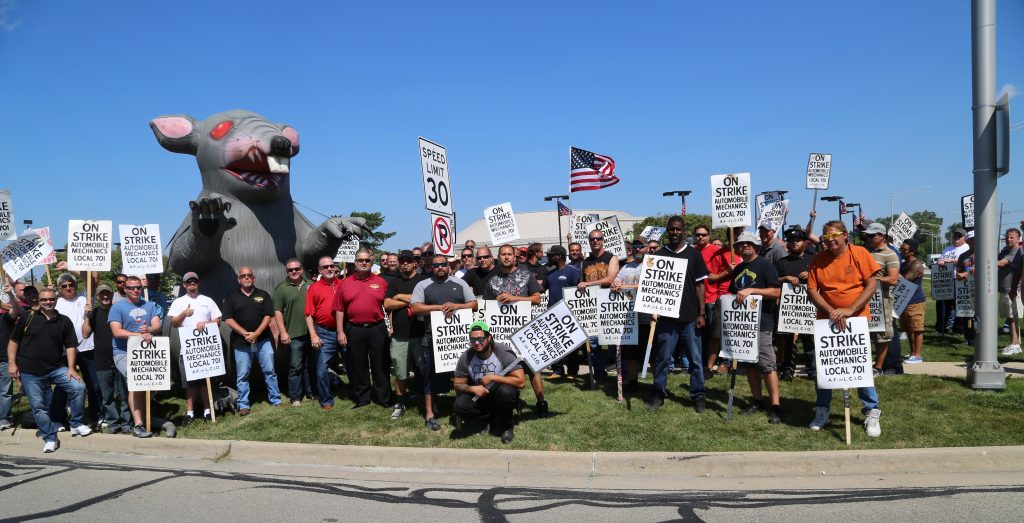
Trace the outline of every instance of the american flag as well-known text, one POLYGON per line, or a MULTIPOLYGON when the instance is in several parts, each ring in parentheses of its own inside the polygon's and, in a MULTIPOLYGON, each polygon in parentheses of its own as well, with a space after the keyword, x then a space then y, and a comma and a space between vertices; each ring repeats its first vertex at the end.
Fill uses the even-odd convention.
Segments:
POLYGON ((682 199, 681 216, 685 217, 686 215, 687 209, 686 204, 685 195, 682 195, 681 198, 682 199))
POLYGON ((862 207, 861 209, 860 207, 859 212, 855 217, 854 224, 855 227, 862 225, 864 222, 865 218, 862 207))
POLYGON ((839 204, 839 209, 840 215, 844 215, 848 213, 849 213, 846 203, 840 199, 839 204))
POLYGON ((571 209, 565 205, 560 201, 557 202, 558 216, 570 216, 572 213, 571 209))
POLYGON ((570 186, 571 192, 602 189, 614 185, 621 180, 614 175, 615 162, 611 157, 572 147, 570 154, 570 186))

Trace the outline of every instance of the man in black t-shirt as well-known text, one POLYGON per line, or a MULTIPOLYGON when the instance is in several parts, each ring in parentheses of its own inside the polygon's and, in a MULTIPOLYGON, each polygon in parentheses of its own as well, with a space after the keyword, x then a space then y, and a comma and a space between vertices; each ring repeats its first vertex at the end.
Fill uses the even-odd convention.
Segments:
POLYGON ((476 252, 476 264, 472 269, 466 272, 462 279, 469 285, 475 296, 482 296, 488 279, 497 271, 492 254, 488 247, 482 246, 476 252))
POLYGON ((753 413, 763 407, 761 380, 762 375, 769 391, 770 405, 768 422, 772 424, 781 423, 781 414, 778 375, 776 371, 776 359, 772 342, 775 323, 775 302, 780 297, 779 282, 775 267, 767 258, 758 255, 757 238, 751 233, 745 232, 740 235, 735 244, 743 261, 733 269, 729 292, 736 295, 737 302, 745 301, 750 295, 762 296, 759 331, 757 336, 758 344, 758 360, 756 365, 747 365, 747 375, 753 398, 752 404, 743 412, 748 414, 753 413))
POLYGON ((102 399, 102 410, 103 420, 101 424, 106 434, 131 433, 133 426, 130 409, 127 403, 127 385, 124 377, 116 369, 113 358, 113 334, 108 321, 109 312, 113 302, 114 291, 106 284, 97 286, 96 292, 100 306, 94 309, 91 302, 86 305, 87 321, 82 325, 83 337, 93 336, 94 344, 93 354, 98 384, 102 399))
POLYGON ((13 380, 8 372, 8 366, 7 345, 19 317, 24 313, 25 309, 37 305, 38 291, 34 288, 19 282, 14 284, 13 288, 9 285, 4 285, 3 291, 8 301, 0 309, 0 431, 14 427, 10 416, 13 397, 13 380))
POLYGON ((75 369, 78 340, 72 320, 56 311, 56 293, 51 289, 44 289, 40 294, 40 309, 21 316, 15 326, 7 347, 9 373, 12 378, 20 380, 31 407, 35 421, 44 441, 44 453, 55 452, 60 446, 57 436, 58 424, 52 421, 49 416, 50 386, 54 385, 65 392, 71 411, 71 436, 87 436, 93 431, 83 423, 85 394, 86 390, 81 377, 75 369))
POLYGON ((705 391, 701 345, 698 330, 705 325, 705 293, 704 286, 708 276, 707 267, 699 251, 684 243, 683 220, 679 215, 668 219, 666 231, 667 243, 655 255, 686 259, 687 264, 680 304, 678 318, 660 317, 655 328, 655 344, 657 348, 654 365, 654 392, 647 403, 649 409, 656 410, 662 406, 667 393, 666 388, 670 365, 677 345, 682 342, 689 360, 690 378, 689 392, 696 413, 702 413, 705 409, 705 391))
POLYGON ((416 356, 421 353, 421 344, 424 331, 422 319, 410 313, 409 305, 412 301, 412 292, 418 283, 427 278, 417 272, 417 265, 413 253, 407 249, 398 253, 399 273, 389 281, 384 306, 386 311, 391 315, 393 330, 390 345, 390 356, 395 377, 396 401, 393 407, 392 420, 396 420, 404 415, 407 407, 405 403, 409 373, 416 366, 416 356))
MULTIPOLYGON (((788 255, 776 261, 775 265, 779 278, 780 283, 789 283, 795 286, 800 285, 806 285, 808 268, 814 253, 810 248, 810 242, 805 231, 796 226, 785 231, 784 236, 786 243, 788 255)), ((796 339, 798 336, 803 348, 806 368, 809 377, 814 378, 815 374, 814 342, 812 334, 795 335, 788 333, 778 333, 777 338, 778 344, 781 348, 781 359, 778 363, 780 379, 793 379, 796 368, 796 339)))
MULTIPOLYGON (((588 238, 591 250, 589 256, 582 261, 582 268, 580 276, 580 282, 577 287, 582 290, 589 286, 610 287, 619 271, 619 259, 604 248, 604 232, 595 229, 589 233, 588 238)), ((598 337, 593 332, 589 339, 589 345, 593 367, 589 370, 597 381, 603 381, 607 376, 607 371, 605 367, 605 349, 598 345, 598 337)))
POLYGON ((244 266, 239 269, 238 278, 240 287, 225 298, 223 303, 222 314, 225 324, 231 327, 230 344, 233 349, 236 367, 236 383, 238 394, 238 415, 245 416, 250 413, 249 388, 249 378, 253 358, 257 358, 260 368, 263 373, 267 388, 268 400, 272 406, 279 406, 281 402, 278 382, 274 366, 274 356, 271 335, 270 322, 274 315, 272 297, 266 291, 256 288, 254 284, 254 271, 249 267, 244 266))

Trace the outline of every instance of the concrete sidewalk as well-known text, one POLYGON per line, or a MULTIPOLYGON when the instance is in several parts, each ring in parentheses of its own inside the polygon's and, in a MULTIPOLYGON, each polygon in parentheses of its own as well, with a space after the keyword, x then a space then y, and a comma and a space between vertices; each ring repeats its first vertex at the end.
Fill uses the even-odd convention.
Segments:
MULTIPOLYGON (((966 375, 968 364, 963 362, 926 362, 914 364, 908 364, 904 363, 904 373, 912 375, 928 375, 940 377, 946 377, 966 379, 966 375)), ((1002 364, 1008 378, 1019 378, 1024 377, 1024 362, 1007 362, 1002 364)))

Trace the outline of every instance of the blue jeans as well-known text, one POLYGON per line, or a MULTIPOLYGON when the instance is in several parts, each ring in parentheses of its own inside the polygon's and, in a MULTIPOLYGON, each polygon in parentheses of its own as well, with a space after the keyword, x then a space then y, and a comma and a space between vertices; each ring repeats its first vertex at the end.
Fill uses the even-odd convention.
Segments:
MULTIPOLYGON (((879 402, 877 393, 875 387, 862 387, 857 389, 857 394, 863 405, 862 413, 867 414, 870 410, 878 408, 879 402)), ((833 389, 816 389, 816 407, 830 407, 833 389)))
POLYGON ((301 336, 290 339, 289 348, 288 394, 291 401, 301 401, 304 396, 313 396, 312 384, 316 382, 316 359, 311 347, 309 336, 301 336))
MULTIPOLYGON (((101 392, 97 384, 98 381, 93 351, 77 352, 76 362, 86 388, 86 398, 88 402, 88 408, 85 412, 88 418, 94 423, 99 423, 103 419, 101 406, 103 402, 101 392)), ((59 388, 53 391, 49 414, 51 421, 63 424, 66 420, 67 395, 59 388)))
POLYGON ((690 373, 690 400, 704 400, 706 393, 704 383, 703 366, 701 362, 701 340, 695 328, 695 322, 682 323, 671 319, 658 321, 655 332, 655 343, 657 350, 654 366, 654 387, 657 393, 663 398, 667 395, 666 386, 670 368, 676 347, 682 342, 683 346, 683 353, 688 360, 690 373))
POLYGON ((56 385, 57 389, 65 393, 71 408, 71 428, 82 425, 85 390, 84 383, 70 379, 67 375, 68 367, 60 367, 44 375, 35 375, 22 372, 20 376, 24 391, 28 399, 37 426, 43 435, 43 440, 48 442, 57 440, 58 423, 53 422, 49 417, 47 399, 52 395, 48 392, 50 385, 56 385))
POLYGON ((334 406, 334 399, 331 388, 331 377, 328 371, 329 362, 338 351, 337 333, 333 330, 329 330, 316 324, 315 330, 322 343, 318 351, 316 370, 318 396, 321 406, 334 406))
POLYGON ((12 422, 10 416, 12 403, 13 391, 13 380, 10 376, 8 370, 8 362, 0 362, 0 421, 12 422))
POLYGON ((103 397, 104 419, 110 429, 118 429, 122 427, 133 427, 131 415, 127 401, 128 393, 125 378, 114 368, 108 369, 97 369, 98 384, 103 397))
POLYGON ((253 352, 255 352, 266 383, 268 399, 273 406, 281 403, 276 374, 274 368, 274 355, 271 340, 267 338, 252 345, 234 349, 234 355, 236 366, 236 382, 238 394, 238 409, 250 409, 249 392, 249 377, 252 365, 253 352))
MULTIPOLYGON (((603 380, 607 378, 606 361, 606 352, 604 348, 599 345, 597 336, 593 336, 589 338, 591 355, 588 364, 592 363, 594 367, 589 370, 594 376, 595 380, 603 380)), ((584 346, 583 351, 587 350, 584 346)), ((586 357, 585 352, 583 357, 586 357)))

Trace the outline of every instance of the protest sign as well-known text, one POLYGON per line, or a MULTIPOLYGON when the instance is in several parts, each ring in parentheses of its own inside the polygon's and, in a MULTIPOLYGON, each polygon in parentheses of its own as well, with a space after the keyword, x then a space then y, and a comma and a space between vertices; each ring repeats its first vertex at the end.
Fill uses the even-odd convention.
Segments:
POLYGON ((817 315, 817 308, 808 298, 806 285, 795 285, 788 283, 782 283, 779 311, 779 320, 778 331, 782 333, 805 334, 813 334, 817 315))
POLYGON ((47 255, 52 254, 53 249, 34 232, 28 232, 17 238, 0 251, 0 257, 5 274, 15 281, 30 271, 32 267, 41 262, 47 255))
POLYGON ((11 193, 5 189, 0 189, 0 240, 13 240, 17 238, 16 224, 13 212, 13 205, 11 193))
POLYGON ((344 241, 340 244, 339 248, 333 261, 340 263, 354 263, 355 259, 355 254, 359 247, 359 243, 358 239, 353 239, 344 241))
POLYGON ((134 225, 119 224, 119 230, 121 241, 122 272, 133 275, 160 274, 164 273, 162 247, 158 224, 134 225))
POLYGON ((576 319, 581 325, 588 335, 592 336, 596 336, 599 328, 598 307, 598 299, 596 291, 591 285, 580 290, 576 287, 567 287, 563 288, 563 300, 576 319))
POLYGON ((425 207, 429 210, 449 216, 454 216, 453 205, 451 199, 451 187, 449 166, 445 147, 420 137, 418 139, 424 187, 425 207))
POLYGON ((917 229, 917 225, 905 212, 901 212, 899 217, 889 229, 888 234, 893 240, 892 244, 898 247, 907 239, 913 237, 917 229))
POLYGON ((918 289, 918 285, 900 276, 897 285, 893 287, 893 309, 892 316, 897 319, 903 312, 918 289))
POLYGON ((721 323, 721 340, 720 357, 743 362, 756 362, 758 358, 758 337, 760 333, 760 321, 762 297, 758 295, 750 295, 746 300, 740 301, 735 299, 735 295, 728 294, 721 296, 719 311, 721 323))
POLYGON ((534 319, 520 330, 513 334, 511 342, 524 361, 534 372, 538 372, 545 367, 554 363, 575 350, 587 341, 587 333, 567 305, 563 299, 542 315, 534 319))
POLYGON ((52 239, 49 226, 45 227, 33 229, 51 248, 51 253, 38 263, 43 265, 52 264, 57 262, 56 252, 52 250, 53 246, 52 239))
POLYGON ((955 279, 954 291, 955 309, 956 317, 974 318, 975 314, 975 294, 973 274, 969 274, 967 279, 955 279))
POLYGON ((603 245, 605 250, 611 253, 618 258, 623 258, 627 257, 626 241, 616 217, 612 216, 591 224, 588 232, 588 236, 591 231, 597 230, 601 232, 604 237, 603 245))
POLYGON ((931 292, 933 300, 953 300, 955 296, 954 290, 955 280, 955 265, 951 263, 947 263, 942 265, 934 263, 931 267, 931 292))
POLYGON ((573 241, 580 244, 583 256, 587 256, 590 251, 588 236, 591 224, 596 222, 600 219, 598 214, 578 214, 574 213, 572 216, 572 235, 573 241))
POLYGON ((189 381, 218 376, 226 374, 226 369, 220 333, 218 325, 214 323, 207 323, 202 330, 191 327, 184 327, 178 328, 181 347, 181 354, 184 364, 185 379, 189 381))
POLYGON ((68 227, 67 258, 68 271, 97 271, 102 272, 110 270, 111 262, 112 234, 112 222, 108 220, 95 221, 69 220, 68 227))
POLYGON ((520 239, 520 235, 515 217, 510 202, 506 202, 501 204, 485 208, 484 213, 484 218, 486 222, 492 245, 499 245, 520 239))
POLYGON ((622 289, 618 292, 614 292, 607 288, 601 288, 597 290, 598 304, 598 343, 602 345, 635 345, 639 343, 639 327, 637 314, 634 309, 635 299, 635 289, 622 289))
POLYGON ((963 227, 970 229, 975 227, 974 206, 974 194, 961 196, 961 214, 963 227))
POLYGON ((540 294, 541 300, 539 304, 535 305, 531 305, 531 319, 536 317, 540 315, 547 310, 549 302, 549 292, 546 290, 540 294))
POLYGON ((164 390, 170 390, 171 386, 170 367, 170 341, 168 337, 152 337, 152 342, 146 342, 141 335, 134 335, 128 338, 127 379, 129 391, 164 390))
POLYGON ((712 228, 738 226, 751 226, 750 203, 751 185, 749 173, 736 173, 738 174, 715 175, 711 177, 712 209, 712 228))
POLYGON ((432 242, 435 254, 441 254, 446 256, 450 256, 454 254, 456 247, 456 236, 454 218, 433 212, 430 213, 432 242))
POLYGON ((468 337, 469 327, 474 319, 472 309, 457 309, 449 316, 440 311, 431 311, 430 316, 431 337, 433 350, 434 368, 436 373, 454 372, 460 355, 468 348, 469 341, 468 337))
POLYGON ((874 293, 869 301, 869 309, 870 313, 869 322, 869 332, 886 332, 886 321, 890 321, 884 316, 884 306, 882 286, 879 282, 874 293))
POLYGON ((815 333, 816 381, 819 389, 838 389, 868 387, 874 387, 870 339, 866 317, 852 317, 847 319, 845 329, 841 329, 838 324, 828 319, 816 320, 815 333))
POLYGON ((789 199, 770 203, 760 212, 759 227, 764 227, 768 229, 772 229, 777 232, 783 227, 788 211, 789 199))
POLYGON ((648 241, 653 240, 659 240, 666 230, 665 227, 650 226, 646 226, 643 230, 639 236, 648 241))
POLYGON ((829 186, 832 154, 828 153, 810 153, 807 168, 807 180, 806 189, 818 189, 827 190, 829 186))
POLYGON ((490 332, 495 341, 503 343, 508 343, 512 335, 528 323, 531 319, 531 303, 524 301, 514 301, 506 304, 502 304, 496 300, 477 301, 478 307, 482 307, 483 311, 479 318, 487 323, 490 328, 490 332))
POLYGON ((668 317, 678 318, 685 282, 688 261, 684 259, 665 256, 647 254, 644 258, 637 291, 635 310, 642 313, 655 314, 668 317))

